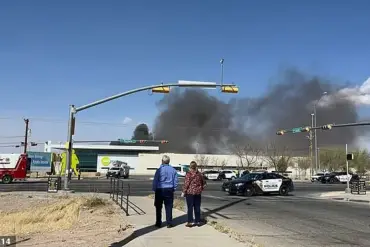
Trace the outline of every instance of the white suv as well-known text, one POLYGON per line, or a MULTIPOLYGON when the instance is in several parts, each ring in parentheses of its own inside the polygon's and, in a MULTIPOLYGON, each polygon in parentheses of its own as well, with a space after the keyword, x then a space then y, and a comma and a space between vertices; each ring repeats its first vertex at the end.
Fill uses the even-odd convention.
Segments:
POLYGON ((222 170, 219 175, 220 179, 226 179, 230 180, 230 179, 232 180, 237 178, 237 176, 235 172, 230 170, 222 170))

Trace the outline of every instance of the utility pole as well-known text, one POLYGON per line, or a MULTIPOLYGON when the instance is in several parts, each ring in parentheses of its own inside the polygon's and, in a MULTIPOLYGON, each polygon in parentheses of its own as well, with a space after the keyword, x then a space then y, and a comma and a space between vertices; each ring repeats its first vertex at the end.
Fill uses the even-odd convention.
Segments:
POLYGON ((347 181, 346 182, 347 186, 345 190, 345 193, 349 193, 351 192, 349 184, 350 181, 349 176, 349 163, 347 155, 348 155, 348 144, 345 145, 346 159, 346 173, 347 179, 346 179, 347 181))
POLYGON ((223 84, 224 70, 224 60, 223 57, 220 61, 221 67, 221 84, 223 84))
POLYGON ((28 140, 29 124, 29 119, 24 119, 25 125, 25 133, 24 148, 24 154, 28 153, 27 152, 28 140))
POLYGON ((317 106, 324 95, 327 95, 327 92, 323 92, 320 99, 314 104, 314 113, 313 111, 314 117, 314 123, 313 127, 315 127, 314 133, 315 145, 315 163, 316 171, 318 170, 319 166, 319 154, 318 146, 317 131, 316 126, 317 128, 317 106))
MULTIPOLYGON (((313 132, 314 131, 310 130, 309 135, 309 150, 311 151, 309 151, 311 166, 311 176, 312 176, 314 172, 313 171, 313 132)), ((311 114, 311 125, 313 128, 314 124, 314 114, 311 114)))

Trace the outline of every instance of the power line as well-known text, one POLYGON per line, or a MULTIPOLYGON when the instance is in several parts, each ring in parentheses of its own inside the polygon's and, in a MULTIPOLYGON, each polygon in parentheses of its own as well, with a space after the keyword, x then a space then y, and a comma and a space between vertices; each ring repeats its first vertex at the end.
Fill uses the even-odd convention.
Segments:
POLYGON ((1 148, 18 148, 14 145, 0 145, 1 148))
POLYGON ((6 139, 19 138, 24 138, 24 136, 0 136, 0 139, 6 139))

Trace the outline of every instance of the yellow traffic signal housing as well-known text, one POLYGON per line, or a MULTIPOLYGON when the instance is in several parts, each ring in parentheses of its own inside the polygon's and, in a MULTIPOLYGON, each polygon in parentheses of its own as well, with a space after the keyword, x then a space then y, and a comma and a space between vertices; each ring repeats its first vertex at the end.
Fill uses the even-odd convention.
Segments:
POLYGON ((238 93, 239 90, 237 86, 222 86, 221 89, 222 92, 225 93, 238 93))
POLYGON ((169 93, 170 91, 170 87, 155 87, 157 88, 153 88, 152 91, 154 93, 169 93))
POLYGON ((302 127, 301 130, 303 132, 309 132, 310 131, 310 127, 302 127))
POLYGON ((284 135, 284 131, 282 129, 281 131, 277 131, 276 134, 279 135, 284 135))
POLYGON ((327 124, 329 125, 323 125, 322 128, 324 130, 331 130, 333 126, 332 124, 327 124))

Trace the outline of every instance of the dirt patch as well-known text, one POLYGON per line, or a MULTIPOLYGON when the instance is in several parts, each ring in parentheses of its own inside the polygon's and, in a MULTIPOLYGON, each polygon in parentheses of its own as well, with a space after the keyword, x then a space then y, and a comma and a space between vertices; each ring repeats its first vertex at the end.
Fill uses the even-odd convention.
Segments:
POLYGON ((16 246, 48 246, 52 247, 63 246, 74 246, 78 245, 89 246, 109 246, 110 244, 121 240, 131 233, 131 226, 126 222, 122 211, 106 197, 97 195, 86 195, 76 194, 69 196, 51 195, 44 193, 34 193, 36 194, 18 193, 14 194, 9 193, 5 194, 0 194, 0 219, 0 235, 17 235, 17 241, 22 241, 16 246))

